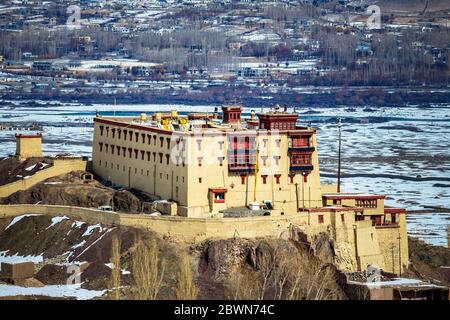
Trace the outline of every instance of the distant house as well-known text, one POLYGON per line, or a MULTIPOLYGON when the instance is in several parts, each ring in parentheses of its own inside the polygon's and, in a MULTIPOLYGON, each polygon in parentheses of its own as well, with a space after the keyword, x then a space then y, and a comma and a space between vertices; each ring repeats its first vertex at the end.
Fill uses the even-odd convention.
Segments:
POLYGON ((32 69, 35 71, 51 71, 52 69, 52 62, 46 61, 35 61, 34 63, 33 61, 32 69))

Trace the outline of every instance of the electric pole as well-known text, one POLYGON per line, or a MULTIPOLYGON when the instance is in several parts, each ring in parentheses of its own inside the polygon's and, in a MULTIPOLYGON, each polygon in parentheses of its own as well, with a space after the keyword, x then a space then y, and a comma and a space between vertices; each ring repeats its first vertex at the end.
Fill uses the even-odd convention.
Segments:
POLYGON ((342 118, 339 118, 338 127, 338 174, 337 188, 337 192, 340 193, 341 191, 341 138, 342 118))

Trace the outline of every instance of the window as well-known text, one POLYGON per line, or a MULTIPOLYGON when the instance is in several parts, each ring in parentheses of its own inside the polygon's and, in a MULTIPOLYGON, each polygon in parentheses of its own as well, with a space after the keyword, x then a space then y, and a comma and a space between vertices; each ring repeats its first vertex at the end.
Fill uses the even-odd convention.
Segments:
POLYGON ((161 153, 159 153, 159 161, 162 165, 163 158, 163 154, 161 153))
POLYGON ((114 139, 115 138, 115 134, 116 130, 114 127, 112 130, 112 138, 114 139))
POLYGON ((356 199, 356 201, 355 202, 357 207, 368 208, 377 208, 377 200, 375 199, 356 199))
POLYGON ((263 166, 266 166, 267 164, 267 160, 268 156, 261 156, 261 158, 263 161, 263 166))
POLYGON ((199 139, 195 141, 197 141, 198 149, 198 151, 201 151, 201 145, 202 141, 203 140, 199 139))
POLYGON ((167 148, 170 149, 170 145, 171 139, 170 138, 166 138, 167 144, 167 148))
POLYGON ((290 182, 292 185, 294 183, 294 179, 295 175, 293 174, 289 174, 290 182))
POLYGON ((142 143, 144 144, 145 142, 145 138, 146 136, 143 132, 141 135, 142 139, 142 143))
POLYGON ((280 147, 281 139, 277 139, 275 140, 276 142, 276 147, 280 148, 278 147, 280 147))
POLYGON ((138 151, 136 148, 134 151, 135 159, 138 159, 138 151))
POLYGON ((102 152, 103 148, 103 144, 101 141, 99 144, 100 152, 102 152))
POLYGON ((276 176, 275 174, 276 184, 280 184, 280 181, 281 175, 277 174, 276 176))
POLYGON ((106 155, 108 153, 109 145, 110 144, 105 144, 105 149, 106 155))
POLYGON ((202 165, 202 160, 203 158, 202 157, 198 157, 198 166, 201 167, 202 165))
POLYGON ((377 226, 381 225, 381 216, 377 216, 379 215, 375 216, 372 216, 370 217, 372 221, 372 224, 377 226))
POLYGON ((214 202, 217 203, 224 203, 225 201, 225 193, 223 192, 216 192, 218 193, 214 193, 214 202))
POLYGON ((223 162, 225 158, 223 157, 218 157, 219 165, 222 166, 223 166, 223 162))
POLYGON ((295 148, 309 147, 310 144, 310 140, 308 136, 302 136, 298 137, 292 137, 291 143, 292 141, 292 147, 295 148))
POLYGON ((324 222, 324 215, 318 215, 318 222, 319 224, 323 224, 324 222))
POLYGON ((160 137, 160 145, 161 149, 163 146, 164 138, 162 137, 160 137))
POLYGON ((103 135, 104 126, 101 126, 99 127, 100 131, 100 136, 104 136, 103 135))
POLYGON ((202 177, 199 177, 198 179, 199 183, 202 183, 202 177))
POLYGON ((140 151, 141 155, 141 160, 144 160, 145 156, 145 151, 140 150, 142 151, 140 151))
POLYGON ((240 176, 241 178, 241 184, 244 185, 245 185, 246 175, 242 175, 240 176))
POLYGON ((262 176, 263 184, 265 184, 267 183, 267 175, 262 175, 261 178, 262 176))
POLYGON ((276 166, 277 165, 278 166, 279 165, 279 161, 281 157, 279 156, 275 156, 273 157, 275 161, 276 166))
POLYGON ((128 131, 126 130, 124 130, 124 140, 127 140, 127 135, 128 131))
POLYGON ((135 141, 138 142, 139 142, 139 133, 137 132, 135 132, 135 141))
POLYGON ((397 222, 396 219, 396 214, 392 213, 391 216, 391 223, 395 224, 397 222))
POLYGON ((312 155, 307 153, 305 154, 291 154, 291 165, 297 166, 312 165, 312 155))
POLYGON ((303 179, 304 183, 307 183, 308 181, 308 174, 303 174, 303 179))
POLYGON ((344 223, 345 221, 345 215, 343 214, 341 214, 341 222, 344 223))
POLYGON ((334 199, 333 201, 333 205, 341 205, 341 199, 334 199))
POLYGON ((168 154, 165 155, 166 159, 166 164, 169 165, 170 159, 170 155, 168 154))

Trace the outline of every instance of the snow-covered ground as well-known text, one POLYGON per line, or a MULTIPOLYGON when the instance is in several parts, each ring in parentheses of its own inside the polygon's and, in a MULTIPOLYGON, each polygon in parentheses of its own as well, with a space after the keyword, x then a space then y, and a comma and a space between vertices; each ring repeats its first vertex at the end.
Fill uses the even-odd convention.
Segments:
POLYGON ((37 295, 50 297, 65 298, 75 298, 78 300, 87 300, 102 296, 105 292, 105 290, 99 291, 93 290, 89 290, 81 288, 81 284, 74 284, 72 285, 47 285, 43 287, 32 287, 28 288, 19 286, 11 285, 0 285, 0 297, 11 296, 17 296, 21 295, 26 296, 37 295))
POLYGON ((36 256, 20 256, 16 254, 10 255, 8 255, 9 251, 0 251, 0 271, 1 269, 1 265, 3 262, 6 263, 12 263, 10 264, 28 262, 38 263, 43 262, 43 257, 42 255, 36 256))
MULTIPOLYGON (((297 108, 302 123, 312 122, 313 126, 317 128, 319 156, 323 183, 335 183, 336 179, 328 176, 336 174, 337 160, 337 118, 342 117, 344 122, 343 133, 343 174, 358 175, 343 179, 343 190, 388 194, 386 204, 406 208, 410 210, 428 209, 432 207, 450 207, 450 105, 436 105, 432 106, 416 106, 393 108, 351 108, 347 107, 327 108, 297 108), (430 180, 413 180, 419 176, 430 180)), ((96 112, 106 115, 138 115, 143 112, 168 111, 175 108, 181 113, 197 111, 213 112, 215 106, 161 105, 146 104, 138 105, 127 104, 114 106, 105 104, 81 105, 68 103, 33 101, 33 105, 19 101, 3 102, 0 111, 0 122, 38 122, 44 125, 44 152, 48 154, 65 153, 75 153, 86 156, 91 156, 92 120, 96 112)), ((409 232, 433 244, 446 245, 446 229, 450 221, 450 214, 444 213, 434 215, 424 214, 409 216, 408 223, 409 232), (426 234, 438 234, 431 237, 426 234)), ((14 135, 9 131, 0 131, 0 158, 15 152, 14 135)), ((251 108, 244 108, 244 116, 249 116, 251 108)))

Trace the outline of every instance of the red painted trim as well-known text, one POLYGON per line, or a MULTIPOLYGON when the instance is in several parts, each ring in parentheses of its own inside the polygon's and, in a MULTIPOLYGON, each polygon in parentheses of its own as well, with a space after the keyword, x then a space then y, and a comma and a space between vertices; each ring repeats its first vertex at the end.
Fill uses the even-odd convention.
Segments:
POLYGON ((324 212, 330 212, 328 213, 335 212, 352 211, 359 212, 364 211, 364 208, 354 207, 343 207, 341 208, 318 208, 304 209, 301 211, 299 212, 319 213, 324 212))
POLYGON ((32 135, 16 134, 15 137, 18 138, 28 138, 26 139, 33 138, 37 138, 41 139, 42 138, 42 134, 41 133, 37 133, 39 134, 32 135))
POLYGON ((321 196, 326 199, 333 200, 346 199, 365 200, 381 199, 385 199, 385 196, 383 195, 376 195, 362 196, 354 195, 356 196, 344 195, 334 195, 330 196, 325 195, 321 196))
POLYGON ((375 228, 378 229, 383 229, 387 228, 385 229, 392 228, 397 228, 401 227, 397 224, 390 224, 388 225, 375 225, 375 228))
POLYGON ((400 214, 404 214, 406 213, 406 209, 402 208, 391 208, 393 207, 387 208, 385 206, 384 212, 385 214, 388 213, 400 214))
POLYGON ((106 124, 120 127, 140 130, 153 132, 163 134, 170 135, 174 132, 144 126, 140 125, 134 124, 118 121, 99 118, 94 118, 94 122, 106 124))
POLYGON ((227 193, 227 189, 223 188, 209 188, 209 192, 216 193, 227 193))
MULTIPOLYGON (((124 128, 128 128, 146 131, 168 135, 191 136, 198 135, 201 131, 201 135, 206 136, 229 136, 233 135, 254 136, 271 136, 272 134, 271 130, 261 129, 256 130, 248 131, 237 132, 230 129, 222 131, 218 131, 218 129, 203 129, 203 131, 197 130, 195 133, 190 131, 189 132, 179 131, 168 131, 160 129, 148 127, 136 124, 125 122, 127 120, 113 120, 110 118, 100 118, 96 117, 93 122, 101 123, 124 128)), ((314 129, 307 129, 309 130, 301 129, 296 130, 274 130, 276 134, 287 135, 299 134, 300 135, 312 135, 317 131, 314 129)), ((129 120, 138 119, 136 118, 130 117, 129 120)))

